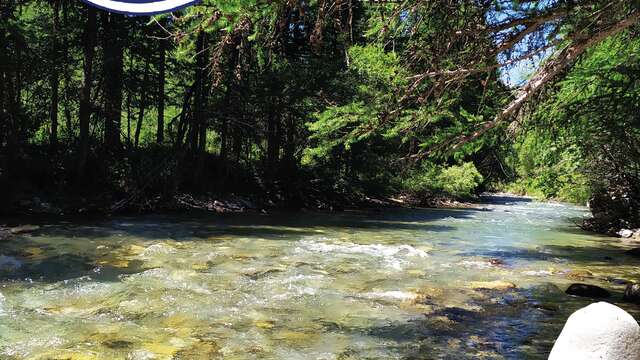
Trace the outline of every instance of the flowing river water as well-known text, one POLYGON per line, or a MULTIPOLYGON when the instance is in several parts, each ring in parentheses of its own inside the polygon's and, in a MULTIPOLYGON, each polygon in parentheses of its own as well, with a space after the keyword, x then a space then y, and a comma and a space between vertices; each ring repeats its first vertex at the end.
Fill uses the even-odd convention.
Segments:
MULTIPOLYGON (((584 282, 605 287, 613 293, 612 302, 620 302, 625 281, 638 279, 637 260, 626 255, 620 240, 581 233, 572 222, 587 214, 584 208, 561 204, 532 202, 521 198, 491 197, 476 209, 384 209, 379 211, 330 214, 307 212, 274 215, 206 216, 154 216, 97 221, 42 223, 37 231, 15 237, 0 244, 0 359, 217 359, 545 359, 568 314, 593 300, 568 296, 563 292, 571 282, 584 282)), ((639 309, 633 305, 618 304, 637 317, 639 309)))

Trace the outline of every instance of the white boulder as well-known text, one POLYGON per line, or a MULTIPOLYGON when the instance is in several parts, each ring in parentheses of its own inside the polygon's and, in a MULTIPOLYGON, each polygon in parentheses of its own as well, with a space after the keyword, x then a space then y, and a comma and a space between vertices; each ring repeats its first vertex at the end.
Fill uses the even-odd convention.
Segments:
POLYGON ((640 360, 640 327, 632 316, 617 306, 603 302, 598 302, 578 310, 569 317, 561 333, 557 339, 549 356, 548 360, 640 360))
POLYGON ((623 238, 628 238, 636 236, 639 234, 640 234, 640 229, 632 229, 634 230, 627 229, 623 229, 617 232, 618 236, 619 236, 623 238))

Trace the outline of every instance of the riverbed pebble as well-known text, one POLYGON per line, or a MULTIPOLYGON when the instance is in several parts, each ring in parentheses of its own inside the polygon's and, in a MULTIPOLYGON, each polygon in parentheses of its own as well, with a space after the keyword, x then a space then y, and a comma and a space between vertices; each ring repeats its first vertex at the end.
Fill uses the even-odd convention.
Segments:
POLYGON ((578 310, 569 317, 561 333, 557 339, 549 356, 548 360, 640 360, 640 327, 631 315, 615 305, 603 302, 598 302, 578 310))

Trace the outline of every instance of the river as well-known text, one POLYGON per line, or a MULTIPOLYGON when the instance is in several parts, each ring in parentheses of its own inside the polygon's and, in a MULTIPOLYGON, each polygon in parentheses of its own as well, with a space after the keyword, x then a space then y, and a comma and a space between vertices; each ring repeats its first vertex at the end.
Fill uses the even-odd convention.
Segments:
MULTIPOLYGON (((637 260, 625 255, 619 240, 582 233, 573 223, 587 214, 585 208, 563 204, 533 202, 526 199, 494 196, 475 209, 390 209, 332 214, 308 212, 265 215, 213 216, 151 216, 90 221, 41 223, 37 231, 0 243, 0 359, 279 359, 545 359, 568 314, 593 300, 568 296, 563 292, 572 281, 600 285, 615 294, 608 301, 620 302, 625 280, 638 280, 637 260)), ((618 304, 638 318, 635 305, 618 304)))

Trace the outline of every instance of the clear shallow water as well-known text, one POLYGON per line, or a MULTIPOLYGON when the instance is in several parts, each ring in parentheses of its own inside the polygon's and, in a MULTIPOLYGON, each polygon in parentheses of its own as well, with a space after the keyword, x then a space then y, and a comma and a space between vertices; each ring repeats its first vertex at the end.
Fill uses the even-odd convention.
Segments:
MULTIPOLYGON (((594 236, 577 231, 570 220, 587 215, 584 208, 495 197, 482 209, 446 210, 383 210, 378 212, 333 214, 303 213, 273 215, 119 218, 100 222, 41 224, 40 230, 0 244, 0 359, 461 359, 465 358, 512 359, 545 358, 569 313, 592 301, 568 296, 562 292, 571 282, 585 282, 602 286, 613 292, 612 302, 620 301, 624 286, 620 280, 638 280, 637 260, 624 255, 625 248, 615 239, 594 236)), ((636 316, 639 309, 632 305, 618 304, 636 316)))

